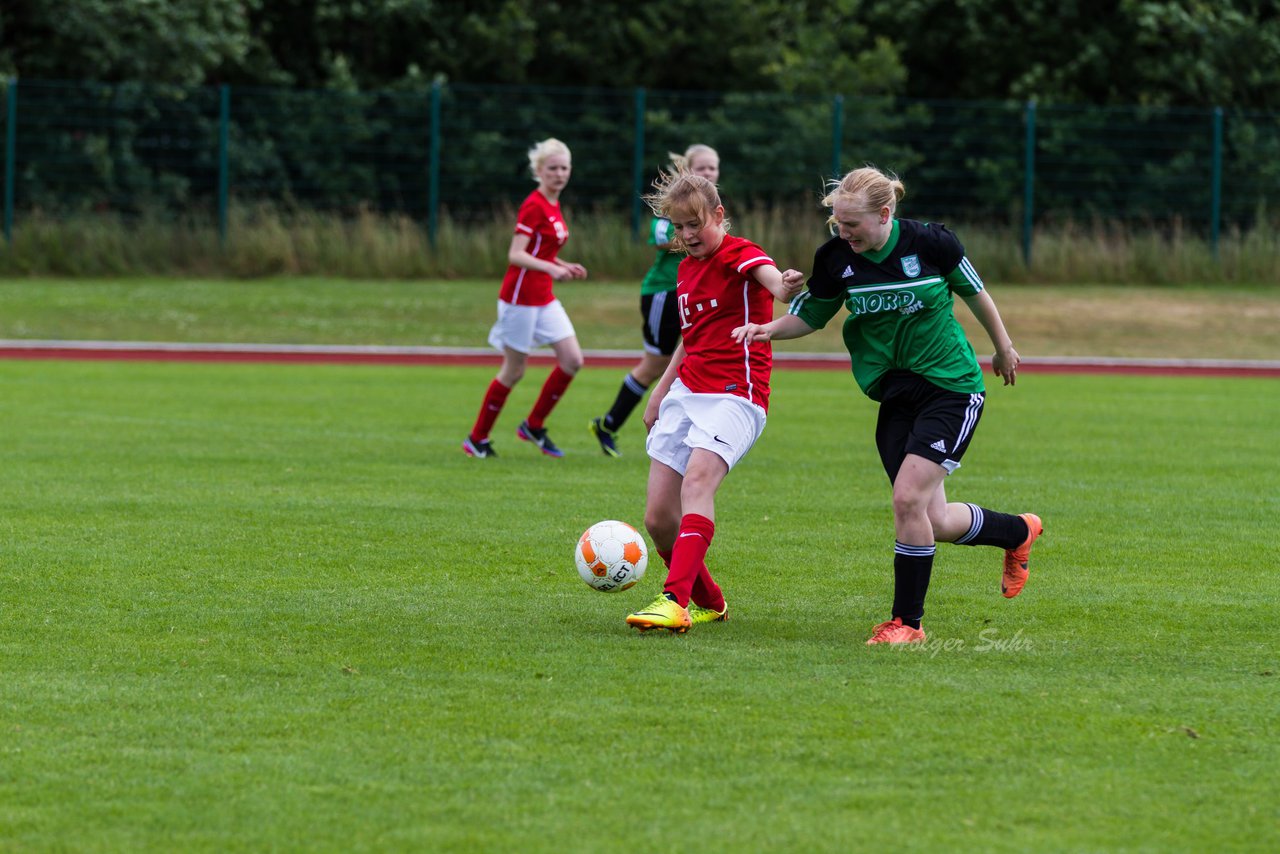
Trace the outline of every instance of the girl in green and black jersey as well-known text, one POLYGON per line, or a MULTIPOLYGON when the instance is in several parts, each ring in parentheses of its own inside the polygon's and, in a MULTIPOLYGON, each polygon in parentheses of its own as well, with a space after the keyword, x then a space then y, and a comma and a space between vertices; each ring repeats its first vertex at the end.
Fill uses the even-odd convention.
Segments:
POLYGON ((991 365, 1007 386, 1015 383, 1020 360, 994 303, 956 236, 943 225, 895 218, 896 205, 906 192, 901 181, 870 166, 852 171, 833 184, 822 203, 833 211, 829 221, 837 235, 817 250, 807 292, 795 298, 788 314, 765 324, 748 324, 733 330, 735 339, 750 341, 797 338, 821 328, 843 307, 849 311, 842 330, 855 379, 864 393, 880 404, 876 433, 877 448, 893 489, 895 589, 891 619, 875 626, 868 644, 923 642, 926 636, 920 625, 937 541, 994 546, 1005 550, 1001 590, 1007 599, 1018 595, 1027 581, 1030 548, 1043 529, 1036 514, 1010 515, 967 503, 947 502, 943 480, 958 468, 982 413, 985 396, 982 369, 953 312, 953 294, 959 294, 987 332, 995 349, 991 365))

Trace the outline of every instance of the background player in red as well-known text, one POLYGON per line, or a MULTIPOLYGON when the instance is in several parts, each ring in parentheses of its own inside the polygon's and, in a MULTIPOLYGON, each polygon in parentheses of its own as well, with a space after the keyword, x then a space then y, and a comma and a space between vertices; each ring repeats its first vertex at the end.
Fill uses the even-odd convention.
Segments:
MULTIPOLYGON (((617 433, 643 398, 648 388, 665 370, 680 339, 676 292, 677 268, 684 255, 672 245, 672 222, 665 217, 655 216, 652 221, 649 242, 658 249, 654 262, 641 283, 640 313, 643 319, 642 330, 644 349, 641 359, 624 378, 609 411, 588 423, 604 454, 613 458, 621 455, 616 443, 617 433)), ((718 184, 720 157, 714 149, 703 144, 688 146, 683 155, 670 154, 673 167, 703 177, 718 184)))
POLYGON ((695 623, 727 620, 727 605, 704 560, 715 531, 714 497, 722 480, 762 434, 766 419, 773 352, 768 342, 734 342, 731 330, 746 323, 765 323, 773 317, 772 298, 787 301, 801 289, 802 274, 788 270, 795 282, 788 286, 777 266, 762 248, 746 239, 728 235, 724 209, 713 182, 679 169, 664 174, 647 200, 657 215, 671 219, 676 245, 688 255, 679 265, 677 293, 682 340, 647 403, 644 419, 650 430, 646 445, 651 461, 645 516, 646 527, 668 570, 663 593, 651 605, 626 617, 628 623, 642 630, 661 628, 683 633, 695 623))
POLYGON ((985 397, 981 367, 953 312, 953 293, 961 296, 990 337, 994 347, 993 368, 1008 386, 1014 384, 1020 359, 994 303, 956 236, 942 225, 895 218, 896 205, 906 191, 901 181, 870 166, 852 171, 835 183, 822 203, 833 210, 829 222, 839 232, 816 252, 808 292, 794 300, 788 314, 761 326, 753 322, 733 331, 736 340, 747 342, 800 337, 822 327, 843 307, 849 311, 842 332, 857 383, 870 398, 881 403, 876 430, 876 445, 892 487, 895 534, 893 618, 875 626, 868 644, 924 642, 921 620, 937 541, 1004 549, 1001 591, 1007 599, 1018 595, 1027 581, 1030 548, 1043 530, 1040 518, 1032 513, 1014 515, 947 500, 943 481, 959 467, 982 413, 985 397))
POLYGON ((559 198, 571 175, 571 156, 568 147, 558 139, 549 138, 538 143, 528 152, 530 168, 539 186, 522 202, 508 253, 509 266, 500 289, 497 321, 490 331, 489 343, 503 353, 503 363, 487 390, 474 426, 461 445, 467 455, 482 458, 497 456, 488 436, 512 389, 524 375, 529 353, 538 346, 551 345, 558 363, 547 378, 528 417, 517 427, 517 436, 536 445, 546 456, 563 457, 563 453, 551 440, 544 425, 547 418, 584 362, 573 324, 552 289, 553 281, 587 278, 584 266, 556 257, 570 235, 559 205, 559 198))

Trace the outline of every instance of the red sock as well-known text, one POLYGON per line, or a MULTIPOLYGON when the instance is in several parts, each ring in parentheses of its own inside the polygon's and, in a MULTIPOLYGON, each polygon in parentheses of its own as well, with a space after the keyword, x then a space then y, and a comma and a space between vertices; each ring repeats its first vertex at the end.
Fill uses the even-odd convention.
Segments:
POLYGON ((665 567, 669 569, 671 565, 673 554, 673 550, 656 550, 665 567))
POLYGON ((493 425, 504 406, 511 389, 495 378, 489 385, 484 398, 476 421, 471 433, 471 438, 476 441, 481 441, 488 438, 493 425))
POLYGON ((696 514, 687 514, 682 517, 680 527, 673 550, 673 558, 663 592, 671 593, 682 607, 687 607, 690 600, 693 586, 701 572, 707 572, 705 565, 705 556, 714 535, 715 523, 706 517, 696 514))
POLYGON ((704 562, 695 580, 692 588, 691 601, 702 607, 721 612, 725 609, 725 601, 721 589, 712 577, 704 562))
POLYGON ((557 365, 544 383, 539 396, 527 419, 529 426, 535 429, 541 429, 549 415, 575 376, 565 372, 557 365))

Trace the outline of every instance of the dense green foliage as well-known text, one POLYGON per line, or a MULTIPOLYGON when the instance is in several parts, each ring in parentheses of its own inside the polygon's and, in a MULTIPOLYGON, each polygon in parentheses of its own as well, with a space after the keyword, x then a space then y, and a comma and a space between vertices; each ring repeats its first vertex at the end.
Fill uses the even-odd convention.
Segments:
POLYGON ((0 361, 6 439, 0 583, 0 849, 22 851, 597 851, 658 850, 849 852, 911 846, 923 851, 1265 851, 1276 832, 1275 581, 1266 531, 1274 524, 1279 463, 1269 451, 1280 408, 1273 381, 1031 376, 993 393, 976 442, 947 488, 955 498, 1044 515, 1027 590, 1015 601, 999 597, 999 554, 990 548, 940 547, 925 625, 931 642, 919 650, 868 649, 862 641, 888 608, 892 543, 888 491, 871 442, 875 412, 841 372, 778 371, 767 432, 721 490, 711 560, 734 618, 681 636, 635 634, 622 617, 655 593, 663 574, 656 565, 636 590, 609 596, 587 590, 570 565, 575 536, 599 517, 639 518, 646 470, 638 430, 624 432, 624 458, 610 461, 593 449, 584 423, 616 388, 618 371, 586 370, 551 419, 568 458, 546 460, 510 435, 546 369, 532 369, 499 423, 502 459, 479 465, 457 449, 492 369, 185 365, 0 361))
POLYGON ((23 0, 0 10, 0 73, 17 82, 3 91, 5 233, 28 228, 33 215, 119 214, 123 217, 212 221, 226 234, 230 202, 275 210, 335 212, 349 221, 366 211, 399 214, 433 229, 442 213, 469 223, 517 203, 530 187, 523 153, 531 141, 554 134, 571 143, 576 169, 566 202, 628 216, 635 232, 643 215, 637 198, 668 154, 695 140, 715 145, 725 161, 723 188, 732 206, 792 206, 816 199, 823 179, 865 161, 891 169, 908 180, 908 217, 1019 227, 1024 248, 1032 227, 1096 221, 1154 227, 1167 237, 1184 229, 1212 243, 1226 233, 1270 230, 1280 191, 1280 17, 1266 4, 1030 2, 1011 10, 991 0, 838 0, 834 3, 709 0, 696 11, 696 26, 656 5, 504 1, 479 3, 217 0, 201 4, 166 4, 136 0, 23 0))
POLYGON ((633 86, 688 90, 756 90, 801 93, 891 94, 919 98, 1012 98, 1088 104, 1158 104, 1273 109, 1280 107, 1280 12, 1267 0, 1070 0, 1031 0, 1013 5, 1000 0, 706 0, 690 8, 606 0, 478 0, 464 4, 442 0, 207 0, 201 3, 159 3, 152 0, 13 0, 0 9, 0 73, 47 79, 146 80, 185 84, 223 83, 348 89, 419 88, 432 79, 477 83, 633 86))

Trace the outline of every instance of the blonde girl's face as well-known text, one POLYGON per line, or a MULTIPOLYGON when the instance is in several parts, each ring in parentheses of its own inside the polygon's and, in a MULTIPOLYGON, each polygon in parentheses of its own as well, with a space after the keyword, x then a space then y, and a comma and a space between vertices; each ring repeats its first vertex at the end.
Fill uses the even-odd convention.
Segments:
POLYGON ((854 251, 859 254, 880 249, 887 241, 892 229, 892 217, 888 208, 884 207, 876 211, 867 211, 864 204, 858 204, 859 200, 842 200, 834 203, 832 210, 833 224, 840 238, 846 241, 854 251))
POLYGON ((550 193, 557 194, 567 185, 571 172, 571 163, 570 158, 567 154, 557 153, 547 156, 538 167, 536 172, 541 189, 550 193))
POLYGON ((691 172, 716 184, 719 178, 719 159, 717 155, 706 152, 700 152, 691 158, 689 167, 691 172))
POLYGON ((717 206, 704 222, 696 211, 676 209, 671 212, 671 222, 685 250, 694 258, 707 258, 716 251, 724 237, 724 210, 722 206, 717 206))

